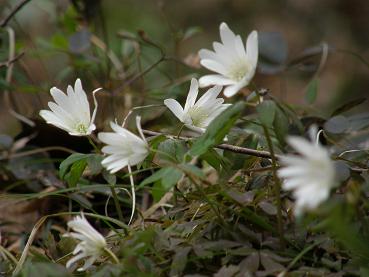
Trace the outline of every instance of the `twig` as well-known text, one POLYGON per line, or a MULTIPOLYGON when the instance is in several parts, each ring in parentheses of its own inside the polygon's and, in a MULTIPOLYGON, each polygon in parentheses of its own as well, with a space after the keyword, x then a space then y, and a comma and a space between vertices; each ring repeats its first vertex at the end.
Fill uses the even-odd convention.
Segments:
POLYGON ((139 43, 142 42, 139 40, 141 39, 144 42, 159 50, 160 52, 160 58, 155 62, 149 66, 144 70, 140 72, 135 75, 130 79, 126 81, 120 86, 113 91, 113 95, 115 95, 121 91, 121 90, 127 86, 128 86, 137 80, 141 78, 149 72, 154 68, 164 61, 167 60, 167 57, 164 50, 161 46, 154 42, 149 39, 143 31, 139 31, 138 34, 140 39, 134 37, 128 36, 124 34, 120 33, 117 33, 119 37, 136 41, 139 43))
POLYGON ((26 53, 22 52, 20 53, 10 60, 9 60, 5 62, 0 63, 0 68, 3 67, 8 67, 13 63, 15 62, 23 56, 26 53))
POLYGON ((31 1, 32 0, 23 0, 19 2, 3 20, 1 21, 0 26, 1 27, 5 27, 13 16, 16 16, 14 15, 24 7, 27 3, 31 1))
MULTIPOLYGON (((252 156, 264 158, 271 158, 271 153, 267 151, 258 150, 227 144, 222 144, 215 146, 217 148, 230 151, 233 152, 252 156)), ((188 141, 194 139, 193 137, 187 137, 171 135, 159 132, 152 131, 148 130, 143 130, 143 134, 150 136, 156 136, 163 135, 167 137, 167 138, 180 139, 186 141, 188 141)), ((275 158, 278 159, 280 155, 275 155, 275 158)))
POLYGON ((132 78, 123 83, 123 84, 113 91, 113 95, 115 95, 121 91, 127 86, 128 86, 137 80, 141 78, 145 75, 162 62, 166 59, 165 56, 161 56, 158 60, 146 68, 146 69, 132 77, 132 78))
MULTIPOLYGON (((7 89, 5 89, 3 94, 4 104, 7 109, 9 113, 19 120, 32 127, 36 126, 35 125, 33 121, 18 113, 13 109, 11 103, 15 104, 14 100, 13 99, 10 94, 10 91, 7 89)), ((8 61, 12 61, 16 58, 15 53, 15 35, 14 31, 11 27, 7 27, 6 29, 8 33, 9 39, 9 54, 8 61)), ((10 85, 11 83, 13 72, 13 68, 14 64, 13 63, 9 63, 7 68, 6 75, 5 79, 6 83, 10 85)))
POLYGON ((63 147, 55 146, 52 146, 48 147, 40 148, 36 149, 27 151, 20 152, 13 154, 11 154, 5 157, 0 157, 0 161, 12 158, 17 158, 25 156, 33 155, 38 153, 54 151, 61 151, 66 152, 71 154, 76 153, 76 152, 70 149, 63 147))

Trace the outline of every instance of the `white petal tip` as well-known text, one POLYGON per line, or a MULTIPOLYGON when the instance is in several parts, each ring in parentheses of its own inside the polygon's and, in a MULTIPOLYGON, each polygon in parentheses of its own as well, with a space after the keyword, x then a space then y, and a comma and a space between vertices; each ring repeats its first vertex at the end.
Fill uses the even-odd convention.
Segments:
POLYGON ((220 25, 220 29, 224 29, 229 28, 228 25, 224 22, 223 21, 220 25))

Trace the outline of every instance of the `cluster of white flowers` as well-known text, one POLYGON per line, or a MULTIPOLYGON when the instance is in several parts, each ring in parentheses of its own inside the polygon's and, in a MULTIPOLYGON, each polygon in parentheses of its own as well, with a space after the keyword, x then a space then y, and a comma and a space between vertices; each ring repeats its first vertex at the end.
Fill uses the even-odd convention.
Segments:
MULTIPOLYGON (((192 79, 186 102, 183 108, 175 99, 167 99, 163 101, 167 107, 186 127, 200 133, 205 132, 210 123, 232 104, 224 104, 224 99, 218 97, 225 86, 224 95, 229 98, 249 84, 255 73, 258 60, 258 35, 256 31, 250 32, 245 45, 239 35, 235 35, 226 24, 222 23, 220 27, 220 33, 221 43, 213 42, 214 51, 203 49, 199 51, 200 63, 206 68, 217 73, 201 77, 199 81, 192 79), (199 87, 213 86, 198 99, 199 87)), ((296 201, 295 213, 300 215, 303 211, 314 209, 329 196, 330 191, 334 186, 334 167, 327 149, 317 142, 310 142, 300 137, 288 137, 288 143, 302 156, 288 155, 281 157, 280 162, 283 167, 278 170, 279 177, 283 179, 283 189, 292 190, 296 201)), ((77 78, 74 89, 69 85, 66 94, 54 87, 49 91, 55 101, 47 103, 51 110, 41 110, 40 114, 47 122, 66 131, 71 135, 78 136, 89 136, 96 128, 94 123, 97 107, 95 96, 96 89, 93 93, 95 108, 91 117, 89 103, 85 92, 82 87, 81 81, 77 78)), ((140 123, 140 117, 136 117, 136 124, 140 137, 113 122, 109 123, 114 132, 99 132, 98 139, 105 144, 101 151, 106 155, 101 164, 113 174, 126 167, 131 172, 130 167, 142 163, 149 153, 149 146, 143 134, 140 123)), ((103 236, 92 227, 82 215, 69 222, 68 226, 75 231, 66 235, 80 241, 73 253, 75 257, 68 261, 67 267, 84 258, 88 258, 84 265, 78 270, 85 270, 98 258, 106 247, 106 242, 103 236)), ((133 200, 133 207, 130 222, 133 216, 135 203, 133 180, 131 176, 133 200)))

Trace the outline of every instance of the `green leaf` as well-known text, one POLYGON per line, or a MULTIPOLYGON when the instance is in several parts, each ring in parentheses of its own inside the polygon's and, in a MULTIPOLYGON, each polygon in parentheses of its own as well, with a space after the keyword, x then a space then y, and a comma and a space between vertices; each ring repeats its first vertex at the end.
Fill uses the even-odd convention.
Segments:
POLYGON ((281 145, 283 146, 286 144, 285 139, 288 133, 289 123, 289 121, 287 117, 283 111, 278 107, 277 106, 273 124, 274 130, 276 137, 281 145))
POLYGON ((152 183, 162 180, 163 184, 166 189, 170 189, 173 185, 175 185, 180 178, 182 174, 182 172, 177 169, 173 167, 165 167, 167 168, 162 168, 146 179, 140 183, 138 187, 140 188, 149 184, 152 183))
POLYGON ((35 261, 31 261, 26 263, 22 269, 22 271, 16 276, 33 276, 48 277, 52 276, 59 277, 65 277, 72 276, 72 274, 68 272, 66 268, 60 264, 35 261))
POLYGON ((144 180, 139 184, 138 188, 144 187, 145 186, 151 183, 153 183, 159 180, 165 175, 168 168, 161 168, 161 169, 157 171, 149 177, 144 180))
POLYGON ((180 163, 183 161, 183 158, 187 151, 186 142, 179 140, 171 139, 167 139, 159 144, 158 149, 160 151, 157 155, 157 159, 158 158, 162 160, 171 162, 180 163))
POLYGON ((71 155, 60 164, 59 169, 59 175, 61 179, 63 179, 70 168, 74 163, 81 160, 85 160, 90 156, 92 156, 89 154, 75 153, 71 155))
POLYGON ((197 177, 201 179, 204 179, 205 177, 205 175, 201 169, 193 165, 189 164, 181 164, 177 166, 186 174, 190 174, 197 177))
POLYGON ((258 116, 262 124, 266 125, 267 126, 271 126, 274 120, 275 115, 277 106, 276 105, 274 101, 270 100, 266 100, 264 101, 256 107, 257 113, 258 111, 258 116))
POLYGON ((154 202, 160 200, 162 196, 172 188, 179 181, 183 174, 181 171, 173 167, 166 167, 168 168, 163 168, 157 171, 152 175, 144 180, 138 187, 139 188, 151 183, 155 183, 153 187, 152 194, 154 198, 154 202))
POLYGON ((68 50, 68 41, 65 36, 65 35, 58 33, 57 33, 53 35, 51 39, 51 44, 56 48, 62 50, 68 50))
POLYGON ((116 176, 112 174, 109 171, 105 170, 104 170, 102 174, 102 175, 105 180, 110 185, 115 185, 116 183, 116 176))
POLYGON ((87 157, 86 162, 87 160, 88 168, 89 168, 92 175, 96 175, 100 173, 103 169, 101 162, 103 160, 103 156, 94 154, 87 157))
POLYGON ((358 226, 354 224, 353 219, 355 216, 353 208, 346 205, 342 203, 338 203, 332 206, 326 211, 328 216, 326 220, 321 223, 320 227, 322 227, 332 234, 335 238, 339 241, 354 255, 355 259, 361 260, 361 262, 367 264, 369 261, 369 249, 367 246, 369 242, 368 235, 360 232, 358 226))
POLYGON ((221 167, 225 168, 229 168, 230 166, 230 164, 228 160, 226 159, 221 155, 214 149, 210 148, 207 152, 200 156, 201 159, 204 160, 215 169, 220 171, 221 167))
POLYGON ((173 168, 167 168, 169 169, 165 172, 167 173, 163 175, 161 182, 165 191, 166 192, 170 190, 173 186, 177 184, 178 180, 179 181, 183 174, 180 170, 173 168))
POLYGON ((307 103, 312 104, 314 103, 317 97, 319 82, 320 81, 316 78, 314 78, 314 79, 309 82, 311 83, 309 83, 305 94, 305 98, 307 102, 307 103))
POLYGON ((69 172, 65 175, 65 179, 70 187, 75 187, 78 182, 84 171, 87 165, 87 163, 86 159, 75 161, 71 167, 69 172))
POLYGON ((235 123, 241 114, 244 108, 244 102, 238 102, 228 108, 222 113, 213 120, 207 128, 205 133, 196 140, 190 150, 190 154, 194 156, 202 155, 210 148, 222 142, 224 138, 235 123))
POLYGON ((175 254, 172 261, 170 272, 169 276, 182 276, 182 274, 187 264, 188 255, 192 248, 193 247, 186 246, 188 247, 184 247, 178 248, 175 250, 175 254))

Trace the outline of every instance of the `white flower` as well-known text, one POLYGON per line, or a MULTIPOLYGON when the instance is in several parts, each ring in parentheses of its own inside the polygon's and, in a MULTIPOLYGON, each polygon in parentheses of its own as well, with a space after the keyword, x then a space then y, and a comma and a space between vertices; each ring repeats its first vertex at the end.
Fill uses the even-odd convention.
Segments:
POLYGON ((256 31, 252 31, 248 36, 245 49, 244 45, 240 36, 233 33, 229 28, 225 22, 220 25, 220 35, 222 43, 216 42, 213 43, 214 52, 206 49, 199 50, 200 61, 201 65, 219 74, 206 75, 199 79, 200 87, 205 87, 211 85, 216 85, 227 86, 224 91, 225 97, 230 97, 236 94, 241 89, 249 84, 255 73, 258 59, 258 36, 256 31))
POLYGON ((335 185, 335 168, 327 149, 320 145, 317 136, 316 129, 311 129, 310 132, 311 139, 315 142, 311 142, 301 137, 289 137, 288 142, 301 156, 301 157, 293 155, 282 156, 280 160, 283 167, 278 170, 278 176, 284 179, 283 184, 283 189, 288 190, 292 190, 296 201, 295 214, 298 215, 307 210, 312 210, 319 206, 319 204, 328 198, 330 191, 335 185))
POLYGON ((127 166, 133 166, 143 161, 149 153, 149 148, 148 144, 145 139, 140 125, 140 117, 136 117, 136 124, 141 138, 115 123, 111 122, 110 125, 114 132, 100 132, 98 135, 99 140, 108 145, 102 148, 102 152, 108 155, 102 162, 102 165, 106 167, 112 174, 127 166))
POLYGON ((66 131, 71 135, 78 136, 83 136, 91 134, 96 128, 94 121, 97 109, 97 102, 94 94, 101 89, 96 89, 93 93, 95 107, 91 118, 90 115, 90 108, 86 93, 85 92, 82 87, 81 80, 77 78, 73 90, 72 86, 68 86, 67 90, 67 94, 64 93, 56 87, 51 88, 50 92, 55 102, 49 102, 48 105, 51 110, 41 110, 40 115, 46 122, 66 131))
POLYGON ((224 100, 223 98, 217 98, 221 91, 223 87, 217 86, 210 88, 196 103, 196 99, 198 95, 198 83, 196 79, 192 79, 190 89, 186 101, 184 108, 174 99, 167 99, 163 102, 181 122, 185 124, 185 126, 195 131, 200 132, 204 132, 206 128, 211 122, 215 118, 227 108, 231 104, 223 104, 224 100))
POLYGON ((80 260, 84 258, 88 258, 84 263, 83 267, 78 268, 78 271, 82 271, 85 270, 93 264, 99 257, 104 251, 107 245, 104 237, 97 231, 91 226, 82 213, 81 216, 77 216, 72 220, 68 222, 68 227, 75 231, 65 234, 64 236, 73 238, 80 241, 77 245, 73 252, 74 257, 67 262, 66 267, 69 268, 75 263, 80 260))

